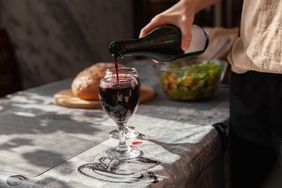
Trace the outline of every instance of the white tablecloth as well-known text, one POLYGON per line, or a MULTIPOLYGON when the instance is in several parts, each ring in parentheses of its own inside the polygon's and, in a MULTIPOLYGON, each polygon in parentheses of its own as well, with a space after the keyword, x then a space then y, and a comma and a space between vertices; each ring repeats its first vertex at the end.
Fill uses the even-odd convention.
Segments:
MULTIPOLYGON (((86 176, 78 172, 78 166, 88 163, 98 162, 101 157, 105 156, 106 149, 117 144, 117 140, 109 139, 108 135, 109 131, 115 128, 114 124, 101 109, 89 110, 67 108, 55 105, 52 97, 57 91, 70 87, 71 79, 49 84, 14 94, 0 100, 0 187, 64 187, 68 188, 87 187, 189 187, 222 187, 224 183, 221 141, 218 132, 211 126, 216 123, 225 121, 228 117, 228 91, 224 89, 220 90, 214 99, 204 102, 190 103, 171 101, 164 97, 160 89, 152 66, 147 64, 146 66, 142 65, 142 69, 137 69, 140 73, 142 83, 154 87, 158 94, 155 99, 139 106, 137 113, 130 119, 129 125, 134 127, 147 136, 136 147, 144 152, 144 157, 161 162, 160 164, 150 169, 157 179, 155 182, 146 177, 127 182, 122 181, 118 183, 105 178, 95 178, 86 176)), ((129 144, 137 140, 129 140, 129 144)))

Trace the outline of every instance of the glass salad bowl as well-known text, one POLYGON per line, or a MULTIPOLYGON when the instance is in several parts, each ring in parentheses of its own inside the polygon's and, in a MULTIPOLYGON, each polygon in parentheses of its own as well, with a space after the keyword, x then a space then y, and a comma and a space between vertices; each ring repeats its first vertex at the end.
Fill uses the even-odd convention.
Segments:
POLYGON ((223 78, 225 70, 227 67, 227 62, 218 59, 206 60, 195 59, 189 58, 191 59, 184 59, 178 60, 171 62, 160 63, 156 64, 157 69, 158 68, 160 83, 162 89, 164 93, 169 99, 183 101, 197 101, 210 99, 214 97, 218 89, 218 85, 223 78))

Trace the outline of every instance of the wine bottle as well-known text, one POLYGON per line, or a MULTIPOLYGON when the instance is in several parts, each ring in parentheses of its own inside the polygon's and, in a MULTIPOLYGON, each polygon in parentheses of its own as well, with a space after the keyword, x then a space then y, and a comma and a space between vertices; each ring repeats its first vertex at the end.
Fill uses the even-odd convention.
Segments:
POLYGON ((154 59, 162 62, 166 61, 170 61, 181 58, 186 57, 199 55, 205 51, 208 45, 208 36, 206 32, 203 28, 196 25, 192 25, 192 39, 188 51, 184 52, 181 47, 181 43, 182 37, 181 30, 177 27, 173 25, 164 25, 155 29, 145 36, 141 38, 128 40, 114 41, 110 44, 109 51, 112 55, 116 57, 123 56, 142 56, 154 59))

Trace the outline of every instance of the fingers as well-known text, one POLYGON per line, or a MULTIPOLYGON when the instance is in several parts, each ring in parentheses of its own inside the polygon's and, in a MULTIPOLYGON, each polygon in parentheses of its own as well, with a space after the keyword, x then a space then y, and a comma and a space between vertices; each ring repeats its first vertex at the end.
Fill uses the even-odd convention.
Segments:
POLYGON ((167 23, 167 20, 163 17, 159 16, 155 16, 143 29, 141 29, 139 36, 139 37, 143 37, 149 33, 151 31, 159 26, 167 23))
POLYGON ((182 36, 181 46, 182 50, 186 52, 187 51, 188 51, 192 38, 191 27, 187 26, 188 27, 183 27, 181 28, 182 36))
MULTIPOLYGON (((191 42, 192 36, 192 31, 191 31, 194 18, 192 13, 191 15, 188 14, 182 14, 179 19, 178 23, 178 27, 180 28, 182 34, 182 38, 181 45, 182 50, 186 52, 189 48, 191 42)), ((188 12, 190 12, 189 10, 188 12)))
MULTIPOLYGON (((182 38, 181 47, 183 51, 187 51, 189 48, 191 42, 192 36, 191 29, 191 25, 193 24, 189 23, 182 24, 184 23, 180 24, 173 24, 180 28, 182 34, 182 38)), ((153 19, 150 23, 145 26, 141 31, 139 37, 143 37, 149 33, 151 31, 161 25, 171 23, 165 19, 161 19, 157 20, 157 21, 153 19)))
POLYGON ((139 38, 143 37, 148 34, 148 32, 155 28, 154 24, 148 23, 150 24, 148 24, 143 28, 141 30, 139 36, 139 38))
POLYGON ((180 29, 182 33, 182 38, 181 47, 184 51, 188 51, 192 37, 191 31, 191 27, 194 20, 195 11, 192 5, 191 7, 190 4, 186 4, 185 5, 186 1, 179 1, 179 2, 167 10, 154 17, 140 32, 140 33, 139 37, 143 37, 149 33, 151 31, 159 26, 166 24, 171 24, 175 25, 180 28, 180 29))
POLYGON ((160 61, 153 59, 153 61, 155 64, 159 64, 160 62, 160 61))

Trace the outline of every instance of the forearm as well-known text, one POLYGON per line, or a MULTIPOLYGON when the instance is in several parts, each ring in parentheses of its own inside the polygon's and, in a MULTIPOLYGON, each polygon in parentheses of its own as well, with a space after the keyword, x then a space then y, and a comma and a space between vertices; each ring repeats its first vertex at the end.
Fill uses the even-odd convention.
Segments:
POLYGON ((203 9, 208 7, 216 3, 217 2, 221 0, 181 0, 179 1, 183 1, 184 5, 185 3, 186 5, 191 7, 192 6, 195 11, 195 13, 196 13, 202 10, 203 9))

